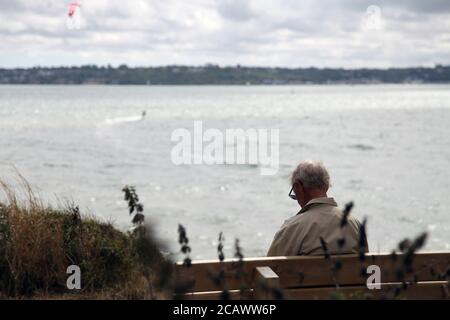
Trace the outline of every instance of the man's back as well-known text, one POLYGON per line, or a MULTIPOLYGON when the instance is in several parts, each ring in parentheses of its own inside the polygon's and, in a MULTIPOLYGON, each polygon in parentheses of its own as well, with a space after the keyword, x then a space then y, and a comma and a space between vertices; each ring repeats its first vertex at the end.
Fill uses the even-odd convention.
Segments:
MULTIPOLYGON (((356 218, 348 215, 348 222, 345 226, 341 228, 341 223, 343 215, 333 198, 322 197, 314 199, 308 202, 306 206, 295 216, 287 220, 276 234, 267 255, 272 256, 314 255, 324 255, 320 240, 321 236, 326 242, 329 254, 343 254, 357 252, 360 235, 360 224, 356 218), (339 246, 339 239, 345 239, 343 243, 339 246)), ((368 250, 366 243, 366 251, 368 250)))

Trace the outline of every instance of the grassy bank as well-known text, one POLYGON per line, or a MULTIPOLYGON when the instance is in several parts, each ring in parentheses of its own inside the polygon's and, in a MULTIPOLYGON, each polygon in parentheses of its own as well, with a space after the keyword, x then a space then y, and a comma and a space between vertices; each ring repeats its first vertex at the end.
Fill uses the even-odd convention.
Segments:
POLYGON ((155 298, 159 295, 158 290, 161 286, 161 271, 170 265, 162 256, 151 236, 149 229, 144 233, 122 232, 109 223, 105 223, 91 217, 86 217, 80 214, 78 207, 68 204, 58 208, 53 208, 42 203, 26 184, 20 199, 8 185, 0 182, 6 200, 0 201, 0 298, 55 298, 72 299, 89 298, 112 299, 142 299, 155 298), (66 272, 69 265, 78 265, 81 271, 81 290, 68 290, 66 283, 69 276, 66 272))

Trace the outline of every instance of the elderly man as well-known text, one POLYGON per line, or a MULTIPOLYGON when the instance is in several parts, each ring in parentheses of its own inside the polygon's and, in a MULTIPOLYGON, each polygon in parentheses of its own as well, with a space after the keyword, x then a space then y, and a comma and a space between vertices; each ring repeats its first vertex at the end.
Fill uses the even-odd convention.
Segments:
MULTIPOLYGON (((330 185, 330 178, 328 172, 321 162, 315 161, 302 161, 292 173, 291 182, 292 187, 289 196, 298 202, 301 208, 297 215, 286 220, 275 236, 267 255, 272 256, 317 255, 324 255, 320 237, 325 241, 329 254, 341 254, 357 252, 360 238, 360 222, 352 216, 347 216, 347 223, 341 227, 341 222, 344 215, 333 198, 326 196, 330 185)), ((364 236, 365 251, 368 251, 367 241, 364 236)))

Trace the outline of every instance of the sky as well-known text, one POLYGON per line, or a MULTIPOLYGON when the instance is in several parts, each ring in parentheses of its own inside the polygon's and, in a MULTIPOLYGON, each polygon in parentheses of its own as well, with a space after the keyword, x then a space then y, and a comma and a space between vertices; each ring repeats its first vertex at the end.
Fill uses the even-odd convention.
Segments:
POLYGON ((0 68, 43 66, 66 66, 92 64, 116 66, 122 64, 131 66, 191 65, 217 64, 223 66, 243 65, 247 66, 312 67, 376 68, 422 66, 433 66, 437 64, 450 64, 450 0, 398 0, 394 1, 336 0, 109 0, 81 0, 72 18, 68 15, 70 3, 78 0, 0 0, 0 68))

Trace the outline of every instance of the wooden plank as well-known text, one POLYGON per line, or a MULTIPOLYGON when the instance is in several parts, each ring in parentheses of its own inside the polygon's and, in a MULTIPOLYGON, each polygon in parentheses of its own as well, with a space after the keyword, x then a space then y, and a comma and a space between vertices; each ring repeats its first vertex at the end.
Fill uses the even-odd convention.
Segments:
MULTIPOLYGON (((204 292, 200 292, 190 293, 184 294, 178 297, 179 299, 188 300, 221 300, 223 296, 223 291, 206 291, 204 292)), ((228 290, 228 296, 230 300, 249 300, 253 299, 254 295, 254 290, 249 290, 244 293, 241 293, 240 290, 228 290)))
POLYGON ((255 295, 256 299, 265 300, 272 299, 274 296, 273 292, 280 289, 280 279, 276 273, 269 267, 264 266, 262 267, 256 267, 255 272, 255 295))
MULTIPOLYGON (((220 262, 215 260, 203 261, 194 261, 189 269, 177 264, 175 270, 175 280, 193 283, 188 291, 207 291, 222 290, 213 280, 222 269, 225 275, 225 282, 229 290, 238 289, 242 287, 254 288, 255 271, 256 267, 265 266, 270 267, 280 278, 280 284, 282 288, 295 287, 324 286, 334 286, 336 282, 342 285, 366 285, 367 274, 361 274, 369 265, 374 264, 380 266, 382 274, 381 282, 399 282, 397 271, 403 264, 404 256, 398 255, 394 261, 390 254, 372 254, 368 253, 365 257, 365 261, 361 263, 356 255, 333 256, 328 261, 321 256, 273 257, 253 258, 244 259, 242 266, 237 259, 230 259, 220 262), (340 271, 334 272, 333 268, 338 261, 342 267, 340 271)), ((405 279, 412 281, 414 274, 417 281, 427 281, 438 280, 437 275, 445 273, 450 264, 450 252, 428 252, 416 254, 412 264, 413 272, 405 275, 405 279)))
MULTIPOLYGON (((290 289, 285 289, 283 293, 287 299, 300 300, 318 300, 341 299, 353 300, 354 299, 399 299, 422 300, 432 300, 449 299, 449 286, 448 282, 442 281, 434 282, 420 282, 403 290, 401 283, 392 283, 382 284, 382 289, 378 290, 369 290, 363 286, 358 286, 340 287, 338 291, 335 287, 308 288, 290 289), (396 288, 400 288, 398 295, 396 288)), ((185 294, 179 297, 180 299, 191 300, 221 300, 222 296, 222 291, 210 291, 208 292, 200 292, 185 294)), ((242 295, 239 290, 230 290, 228 293, 230 300, 249 300, 257 298, 253 290, 251 290, 242 295)))
POLYGON ((445 281, 438 281, 434 282, 421 282, 411 285, 404 289, 402 283, 393 283, 383 284, 381 289, 370 290, 364 286, 358 286, 340 287, 338 291, 335 287, 311 288, 289 289, 285 290, 285 296, 290 299, 301 300, 318 300, 341 299, 397 299, 420 300, 434 300, 449 299, 448 291, 449 287, 449 283, 445 281))

